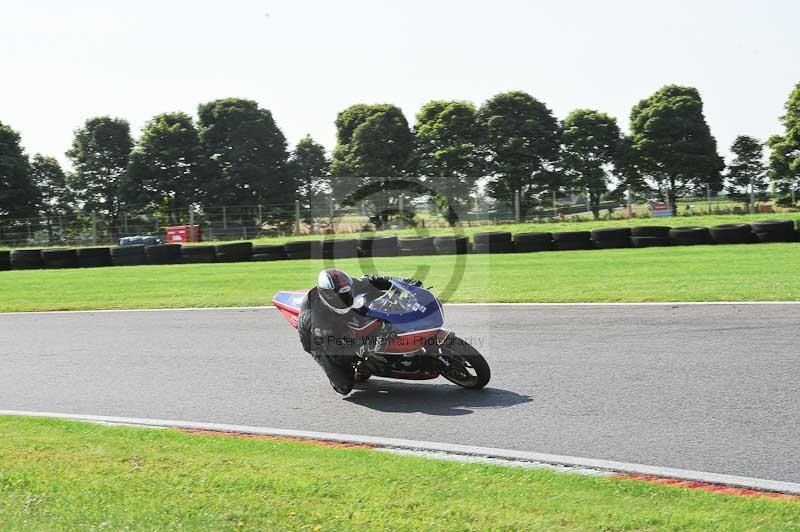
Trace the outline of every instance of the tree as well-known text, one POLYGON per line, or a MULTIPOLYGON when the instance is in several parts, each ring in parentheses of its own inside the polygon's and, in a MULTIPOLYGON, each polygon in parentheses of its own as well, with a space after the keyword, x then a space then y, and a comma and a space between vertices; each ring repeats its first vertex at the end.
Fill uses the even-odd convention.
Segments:
POLYGON ((676 199, 692 191, 708 187, 715 191, 722 190, 721 172, 724 168, 724 161, 717 152, 717 146, 704 117, 701 97, 695 88, 670 85, 660 89, 648 98, 641 101, 632 109, 630 123, 633 147, 637 153, 638 164, 643 176, 664 196, 672 207, 673 215, 677 213, 676 199))
POLYGON ((144 127, 141 136, 131 154, 128 176, 122 189, 125 202, 131 209, 154 210, 163 209, 177 222, 186 214, 189 208, 200 203, 200 190, 206 183, 207 160, 192 118, 183 112, 161 114, 152 118, 144 127))
POLYGON ((413 136, 405 117, 399 108, 390 104, 356 104, 339 113, 336 120, 337 134, 337 145, 334 150, 331 171, 336 178, 332 183, 336 197, 343 198, 377 178, 391 178, 402 177, 406 175, 413 148, 413 136))
POLYGON ((295 187, 287 170, 288 159, 287 142, 274 120, 270 111, 259 107, 256 101, 234 98, 216 100, 199 106, 198 110, 201 141, 211 162, 211 170, 217 174, 206 183, 206 194, 218 205, 254 206, 261 204, 290 204, 295 198, 295 187))
POLYGON ((116 238, 118 223, 122 207, 120 191, 122 184, 126 179, 130 153, 133 145, 128 122, 122 119, 103 116, 89 119, 82 128, 76 130, 71 148, 66 154, 73 163, 74 171, 68 175, 67 183, 79 205, 87 212, 97 212, 109 218, 112 230, 112 239, 116 238))
POLYGON ((336 120, 337 134, 337 145, 334 150, 331 170, 334 177, 331 182, 335 198, 348 203, 362 201, 374 211, 373 221, 378 229, 382 228, 390 214, 397 212, 402 191, 388 190, 392 185, 386 183, 407 176, 413 149, 413 135, 406 119, 399 107, 389 104, 356 104, 339 113, 336 120))
POLYGON ((619 151, 616 157, 615 168, 615 172, 619 179, 617 190, 615 192, 619 198, 624 198, 629 190, 631 194, 637 193, 650 195, 653 191, 647 184, 641 172, 637 151, 633 148, 633 141, 630 135, 623 135, 619 147, 619 151))
POLYGON ((750 212, 753 207, 752 202, 756 200, 765 200, 768 187, 767 174, 767 168, 763 160, 763 144, 755 138, 743 135, 736 138, 731 148, 734 159, 727 169, 726 182, 726 189, 729 195, 738 201, 745 203, 750 212))
POLYGON ((595 219, 599 219, 599 206, 602 196, 608 192, 612 174, 618 171, 620 155, 623 149, 623 138, 615 119, 604 113, 587 109, 578 109, 569 114, 562 124, 562 154, 561 158, 562 168, 571 185, 580 191, 586 191, 589 196, 590 207, 595 219))
POLYGON ((38 205, 40 213, 44 216, 49 217, 66 214, 70 208, 70 199, 66 181, 66 175, 56 158, 39 154, 35 154, 30 163, 32 180, 38 191, 39 200, 38 205))
POLYGON ((771 137, 767 143, 771 151, 769 161, 769 175, 777 192, 783 197, 778 200, 785 204, 791 201, 792 206, 796 206, 797 199, 796 194, 800 186, 800 83, 798 83, 790 95, 785 105, 786 113, 781 119, 785 129, 785 134, 771 137))
POLYGON ((0 123, 0 217, 21 218, 35 215, 38 201, 37 191, 31 179, 29 162, 20 144, 20 135, 8 126, 0 123))
POLYGON ((482 146, 487 158, 488 170, 493 179, 488 186, 489 194, 496 199, 511 204, 516 191, 520 191, 520 212, 523 217, 530 211, 536 199, 544 192, 555 190, 558 186, 554 170, 559 155, 560 134, 558 121, 544 104, 525 92, 515 91, 496 95, 482 105, 478 113, 478 119, 484 134, 482 146))
POLYGON ((768 175, 778 196, 778 204, 796 206, 797 201, 797 192, 800 187, 800 165, 793 164, 797 159, 797 151, 785 137, 775 134, 768 139, 767 144, 770 150, 768 175))
POLYGON ((290 157, 289 162, 291 172, 297 185, 297 194, 303 203, 310 206, 327 192, 329 185, 329 172, 330 162, 327 157, 323 146, 315 142, 310 135, 306 135, 297 144, 290 157))
POLYGON ((39 214, 45 218, 46 222, 49 240, 53 241, 53 218, 67 214, 70 209, 69 191, 67 187, 65 173, 56 159, 52 157, 36 154, 31 161, 31 177, 37 189, 39 198, 38 205, 39 214))
POLYGON ((458 101, 431 101, 424 105, 417 115, 415 130, 415 162, 418 173, 425 177, 426 183, 446 201, 448 209, 448 220, 453 226, 457 219, 456 212, 465 211, 469 204, 469 196, 478 178, 482 176, 483 162, 480 151, 481 129, 477 120, 477 110, 471 103, 458 101))

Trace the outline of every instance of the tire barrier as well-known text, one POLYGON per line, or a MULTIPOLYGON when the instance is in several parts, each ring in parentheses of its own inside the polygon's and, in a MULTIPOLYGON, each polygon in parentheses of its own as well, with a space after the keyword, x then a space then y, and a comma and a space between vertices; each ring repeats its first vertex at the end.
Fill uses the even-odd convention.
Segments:
POLYGON ((114 248, 111 248, 111 258, 113 266, 137 266, 147 264, 147 258, 145 252, 145 246, 141 245, 133 245, 114 248))
POLYGON ((484 232, 482 233, 477 233, 473 236, 474 250, 475 253, 509 253, 513 251, 512 233, 508 232, 484 232))
MULTIPOLYGON (((465 254, 473 251, 473 245, 467 236, 450 236, 430 237, 366 237, 359 239, 335 239, 294 241, 279 245, 254 245, 250 242, 180 247, 176 244, 138 245, 68 249, 19 249, 0 251, 0 271, 49 268, 54 269, 82 267, 135 266, 150 264, 164 264, 283 260, 292 259, 331 259, 378 256, 397 256, 465 254)), ((605 228, 588 231, 511 233, 507 232, 481 232, 474 236, 474 253, 534 252, 556 250, 604 249, 629 247, 638 248, 690 245, 798 242, 800 220, 765 220, 751 223, 722 224, 710 228, 697 226, 671 228, 666 226, 637 226, 629 228, 605 228)))
POLYGON ((398 238, 399 252, 400 256, 413 256, 434 255, 438 253, 435 246, 433 237, 414 237, 412 238, 398 238))
POLYGON ((181 248, 182 258, 182 263, 186 264, 211 263, 216 262, 216 246, 185 246, 181 248))
POLYGON ((561 232, 553 233, 553 245, 554 249, 559 251, 572 250, 580 250, 593 249, 594 247, 591 237, 591 233, 588 231, 577 231, 575 232, 561 232))
POLYGON ((722 224, 709 228, 715 242, 719 244, 745 244, 758 242, 749 224, 722 224))
POLYGON ((284 243, 284 248, 288 259, 295 260, 311 259, 313 256, 318 257, 322 253, 319 249, 320 245, 320 241, 305 240, 307 241, 295 241, 284 243))
POLYGON ((75 249, 48 249, 41 252, 42 261, 45 268, 51 269, 78 268, 78 257, 75 249))
POLYGON ((284 246, 285 245, 259 245, 253 247, 253 254, 250 261, 267 261, 284 260, 288 259, 284 246))
POLYGON ((769 221, 758 221, 751 224, 752 230, 758 241, 766 243, 781 242, 795 242, 797 239, 797 234, 794 222, 790 220, 773 220, 769 221))
POLYGON ((516 252, 521 253, 547 251, 549 251, 553 249, 552 233, 542 232, 531 232, 529 233, 519 233, 514 236, 514 248, 516 252))
POLYGON ((663 247, 672 245, 669 237, 643 236, 631 236, 631 245, 635 248, 658 247, 663 247))
POLYGON ((214 250, 217 262, 242 262, 249 261, 253 254, 253 246, 252 242, 242 242, 238 243, 222 244, 214 246, 214 250))
POLYGON ((177 244, 160 244, 158 245, 145 246, 145 254, 147 258, 147 263, 154 265, 180 264, 182 258, 181 245, 177 244))
POLYGON ((669 239, 669 234, 672 227, 664 226, 638 226, 636 227, 631 227, 631 237, 652 237, 665 239, 669 239))
POLYGON ((445 236, 443 237, 434 237, 434 245, 438 254, 442 255, 465 254, 469 252, 469 239, 465 236, 445 236))
POLYGON ((359 241, 355 239, 343 239, 339 240, 335 239, 326 239, 321 242, 321 257, 324 259, 335 259, 354 258, 358 257, 358 245, 359 241))
POLYGON ((109 247, 96 247, 92 248, 77 248, 77 258, 78 266, 82 268, 107 267, 112 266, 111 252, 109 247))
POLYGON ((25 269, 38 269, 44 266, 40 249, 35 249, 33 250, 12 250, 10 254, 10 262, 12 269, 18 270, 25 269))
POLYGON ((605 228, 601 229, 596 229, 591 231, 591 238, 596 248, 601 249, 626 248, 631 247, 631 232, 630 228, 605 228))
POLYGON ((675 245, 696 245, 713 244, 714 242, 710 231, 707 227, 688 226, 673 228, 669 231, 670 241, 675 245))
POLYGON ((368 237, 359 239, 359 255, 363 257, 387 257, 398 256, 399 252, 398 243, 398 237, 394 236, 386 236, 384 237, 368 237))

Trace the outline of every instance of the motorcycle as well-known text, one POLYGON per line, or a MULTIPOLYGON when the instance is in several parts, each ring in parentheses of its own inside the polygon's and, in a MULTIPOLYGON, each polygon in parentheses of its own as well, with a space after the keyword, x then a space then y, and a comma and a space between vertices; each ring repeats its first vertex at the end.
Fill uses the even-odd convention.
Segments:
MULTIPOLYGON (((441 376, 459 386, 469 389, 481 389, 490 381, 491 371, 484 357, 470 344, 443 327, 444 315, 441 303, 429 290, 398 280, 392 280, 390 289, 374 299, 361 295, 355 297, 352 311, 346 316, 349 336, 345 341, 353 342, 355 353, 352 363, 357 382, 362 382, 373 376, 405 380, 431 380, 441 376), (380 336, 388 328, 393 332, 386 339, 380 336)), ((300 310, 307 292, 281 291, 274 296, 272 302, 295 329, 300 310)))

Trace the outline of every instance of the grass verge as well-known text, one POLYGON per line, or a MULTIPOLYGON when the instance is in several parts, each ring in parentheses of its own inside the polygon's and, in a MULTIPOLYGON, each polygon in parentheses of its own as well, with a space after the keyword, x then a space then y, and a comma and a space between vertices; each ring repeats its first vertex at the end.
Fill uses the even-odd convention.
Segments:
MULTIPOLYGON (((456 278, 458 287, 446 298, 451 302, 647 302, 670 301, 800 301, 800 276, 796 273, 800 259, 800 244, 761 244, 757 245, 709 246, 484 255, 407 257, 338 260, 335 265, 355 275, 376 271, 387 274, 420 277, 439 294, 456 278)), ((280 290, 303 289, 312 286, 320 269, 332 265, 321 260, 255 263, 125 267, 72 270, 0 271, 0 311, 21 311, 250 306, 270 305, 273 294, 280 290)))
POLYGON ((385 454, 368 450, 332 448, 295 442, 190 435, 174 431, 101 426, 75 422, 5 417, 0 418, 0 528, 12 530, 108 529, 303 530, 424 529, 459 530, 509 529, 564 530, 787 530, 800 528, 800 505, 796 501, 737 497, 631 481, 488 465, 464 464, 385 454))

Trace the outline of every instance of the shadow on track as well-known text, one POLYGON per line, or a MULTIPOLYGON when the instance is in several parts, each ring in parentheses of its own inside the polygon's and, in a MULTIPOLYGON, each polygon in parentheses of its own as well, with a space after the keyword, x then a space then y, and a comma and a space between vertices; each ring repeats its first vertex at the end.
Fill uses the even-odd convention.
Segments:
POLYGON ((391 413, 421 413, 438 416, 454 416, 473 414, 475 408, 504 408, 531 402, 531 397, 506 390, 494 388, 486 388, 482 390, 466 390, 451 384, 412 384, 376 379, 363 384, 344 400, 374 410, 391 413))

